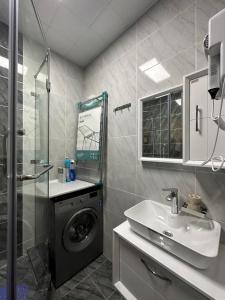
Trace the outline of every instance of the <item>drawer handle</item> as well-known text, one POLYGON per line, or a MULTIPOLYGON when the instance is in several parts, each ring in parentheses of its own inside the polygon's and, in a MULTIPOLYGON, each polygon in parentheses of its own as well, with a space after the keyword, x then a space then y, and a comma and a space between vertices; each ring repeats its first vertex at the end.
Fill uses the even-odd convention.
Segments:
POLYGON ((144 259, 140 258, 142 259, 140 259, 143 264, 147 270, 149 272, 156 277, 160 279, 169 283, 171 283, 171 279, 168 278, 159 274, 155 271, 150 268, 147 264, 144 259))

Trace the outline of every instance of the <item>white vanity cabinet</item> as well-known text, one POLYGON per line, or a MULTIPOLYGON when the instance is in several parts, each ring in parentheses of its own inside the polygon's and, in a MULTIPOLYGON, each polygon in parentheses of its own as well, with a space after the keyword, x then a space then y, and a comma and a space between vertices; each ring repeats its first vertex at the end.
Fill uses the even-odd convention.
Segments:
POLYGON ((187 300, 206 300, 207 298, 203 296, 196 291, 185 283, 176 277, 149 257, 141 253, 141 252, 130 246, 130 244, 122 240, 120 242, 120 280, 129 290, 133 294, 136 299, 149 300, 160 300, 164 299, 171 300, 180 300, 178 299, 187 300))
POLYGON ((113 230, 113 282, 115 286, 124 297, 128 300, 202 300, 213 299, 220 300, 225 299, 225 247, 221 248, 218 258, 208 270, 199 270, 170 254, 166 251, 158 247, 132 231, 128 222, 126 221, 113 230))

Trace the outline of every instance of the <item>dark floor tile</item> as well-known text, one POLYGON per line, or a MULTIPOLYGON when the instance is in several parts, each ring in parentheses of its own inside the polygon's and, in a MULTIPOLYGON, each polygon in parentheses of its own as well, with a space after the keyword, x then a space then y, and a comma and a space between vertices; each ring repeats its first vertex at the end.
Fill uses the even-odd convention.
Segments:
POLYGON ((62 298, 64 300, 101 300, 105 298, 101 295, 101 294, 97 288, 90 279, 91 278, 89 278, 82 282, 74 289, 67 295, 62 298))
POLYGON ((51 288, 50 299, 48 300, 61 300, 63 295, 61 293, 59 289, 55 289, 54 285, 52 284, 51 283, 51 288))
POLYGON ((35 247, 33 247, 29 249, 28 248, 27 252, 34 274, 36 278, 37 282, 41 281, 44 276, 47 275, 47 271, 42 259, 39 254, 38 249, 35 247))
POLYGON ((92 275, 91 273, 91 278, 104 296, 105 297, 107 298, 112 295, 112 294, 115 290, 115 289, 112 283, 112 265, 110 261, 106 260, 101 266, 100 268, 96 270, 92 275))
POLYGON ((17 261, 17 284, 26 284, 30 289, 34 289, 34 291, 37 287, 37 284, 32 268, 28 257, 26 256, 22 256, 24 257, 20 257, 17 261))
POLYGON ((85 270, 83 270, 81 271, 69 280, 62 285, 62 286, 57 289, 57 291, 59 291, 62 296, 66 295, 67 294, 76 287, 77 287, 78 284, 86 278, 88 277, 87 272, 86 274, 85 270))
POLYGON ((3 222, 5 223, 0 223, 0 239, 1 243, 0 244, 0 252, 6 251, 7 243, 7 222, 3 222))
POLYGON ((125 300, 125 299, 117 290, 114 294, 113 292, 113 295, 109 297, 109 300, 125 300))
POLYGON ((66 282, 60 287, 56 290, 60 292, 60 294, 63 296, 67 294, 77 286, 80 282, 84 280, 100 267, 106 260, 106 258, 102 255, 95 260, 91 263, 85 268, 66 282))
POLYGON ((29 289, 25 299, 24 298, 20 298, 18 299, 31 300, 47 300, 48 298, 48 291, 46 290, 35 290, 29 289))
POLYGON ((85 268, 85 272, 89 275, 99 268, 106 260, 105 256, 103 255, 100 256, 91 263, 85 268))

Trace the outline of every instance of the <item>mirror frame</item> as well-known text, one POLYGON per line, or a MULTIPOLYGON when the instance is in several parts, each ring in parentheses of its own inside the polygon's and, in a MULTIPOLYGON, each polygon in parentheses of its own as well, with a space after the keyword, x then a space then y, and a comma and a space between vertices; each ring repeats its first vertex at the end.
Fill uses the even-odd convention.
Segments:
MULTIPOLYGON (((168 163, 183 164, 183 158, 181 159, 167 158, 162 158, 146 157, 142 155, 143 151, 143 113, 142 115, 143 109, 143 102, 152 98, 157 97, 163 96, 165 94, 170 93, 179 89, 182 89, 183 94, 182 101, 182 106, 183 108, 184 94, 183 84, 181 84, 170 88, 169 88, 160 92, 160 91, 156 93, 146 96, 142 98, 139 98, 138 103, 138 157, 139 161, 146 162, 153 162, 168 163)), ((183 109, 182 107, 182 109, 182 120, 184 116, 183 109)), ((184 147, 184 139, 183 141, 183 149, 184 147)), ((182 137, 183 135, 183 130, 182 132, 182 137)), ((183 153, 182 151, 182 155, 183 157, 183 153)))

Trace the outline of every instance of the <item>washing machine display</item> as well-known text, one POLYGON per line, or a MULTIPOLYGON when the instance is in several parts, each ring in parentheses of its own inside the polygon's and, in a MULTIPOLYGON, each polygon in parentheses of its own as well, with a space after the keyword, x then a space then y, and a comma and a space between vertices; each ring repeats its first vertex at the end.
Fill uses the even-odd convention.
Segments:
POLYGON ((63 244, 66 250, 72 252, 77 252, 81 251, 86 248, 90 244, 91 244, 96 237, 97 233, 97 214, 95 210, 90 208, 86 208, 81 210, 77 213, 73 215, 66 225, 63 234, 63 244))

